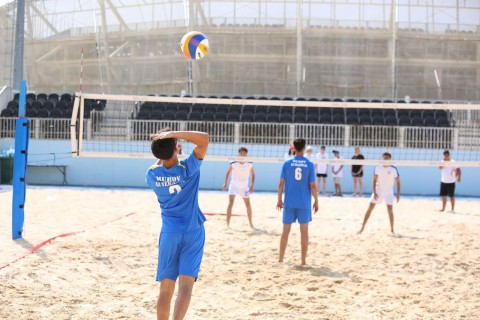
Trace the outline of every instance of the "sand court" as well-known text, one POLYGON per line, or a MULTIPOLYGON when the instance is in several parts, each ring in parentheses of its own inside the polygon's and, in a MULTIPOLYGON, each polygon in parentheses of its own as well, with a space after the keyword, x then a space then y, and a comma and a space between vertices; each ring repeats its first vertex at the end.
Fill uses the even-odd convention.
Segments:
MULTIPOLYGON (((320 198, 320 209, 310 226, 310 244, 306 267, 300 267, 300 238, 298 225, 293 226, 283 265, 278 263, 278 246, 282 228, 281 214, 275 210, 276 195, 272 193, 254 193, 251 198, 255 230, 249 228, 243 201, 238 196, 232 212, 242 215, 232 217, 231 228, 227 229, 224 215, 208 215, 206 225, 207 239, 204 260, 186 319, 466 319, 475 319, 480 308, 480 241, 480 200, 458 199, 455 214, 437 212, 441 204, 440 199, 412 198, 405 197, 394 206, 396 237, 389 236, 388 215, 384 204, 375 208, 363 234, 357 236, 369 198, 320 198)), ((0 194, 0 269, 0 319, 154 319, 158 285, 155 281, 158 234, 161 222, 155 195, 149 190, 28 187, 27 194, 24 240, 11 241, 11 189, 3 185, 0 194), (31 248, 47 240, 71 232, 79 233, 58 238, 8 266, 2 267, 29 252, 31 248)), ((200 192, 200 206, 205 213, 225 214, 228 201, 227 193, 213 192, 200 192)))

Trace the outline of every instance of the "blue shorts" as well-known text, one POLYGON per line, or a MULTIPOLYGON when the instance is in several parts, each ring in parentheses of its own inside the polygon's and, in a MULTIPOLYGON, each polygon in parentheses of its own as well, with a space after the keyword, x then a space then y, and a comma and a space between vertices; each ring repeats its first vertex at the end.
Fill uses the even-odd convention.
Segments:
POLYGON ((205 230, 203 224, 200 229, 186 233, 168 233, 163 232, 160 234, 159 245, 158 263, 156 280, 160 282, 165 278, 173 280, 177 279, 179 275, 184 275, 193 277, 197 279, 204 251, 205 237, 205 230))
POLYGON ((297 221, 299 222, 297 223, 303 224, 308 223, 312 221, 312 210, 310 209, 300 209, 288 208, 284 208, 283 213, 283 224, 291 224, 297 221))

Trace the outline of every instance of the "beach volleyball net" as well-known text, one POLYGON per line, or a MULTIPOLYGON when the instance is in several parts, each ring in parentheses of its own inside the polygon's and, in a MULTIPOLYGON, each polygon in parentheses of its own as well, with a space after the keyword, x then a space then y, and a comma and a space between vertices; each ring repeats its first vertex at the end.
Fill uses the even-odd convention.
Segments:
MULTIPOLYGON (((237 159, 238 149, 245 146, 248 150, 248 160, 255 162, 280 163, 285 160, 291 143, 297 138, 305 138, 314 155, 319 152, 321 146, 325 146, 329 159, 316 161, 331 163, 339 162, 333 157, 332 150, 339 150, 343 164, 377 165, 383 163, 381 159, 383 152, 392 153, 392 163, 402 166, 437 166, 441 164, 443 150, 449 150, 459 166, 480 167, 480 104, 453 103, 445 104, 427 102, 412 103, 371 100, 340 100, 330 101, 314 99, 286 99, 257 97, 183 97, 115 95, 76 93, 70 133, 73 156, 88 157, 153 158, 150 149, 150 134, 162 129, 205 131, 211 136, 206 161, 231 161, 237 159), (356 146, 360 147, 365 160, 351 160, 356 146)), ((183 154, 189 154, 195 146, 185 141, 181 141, 183 154)))

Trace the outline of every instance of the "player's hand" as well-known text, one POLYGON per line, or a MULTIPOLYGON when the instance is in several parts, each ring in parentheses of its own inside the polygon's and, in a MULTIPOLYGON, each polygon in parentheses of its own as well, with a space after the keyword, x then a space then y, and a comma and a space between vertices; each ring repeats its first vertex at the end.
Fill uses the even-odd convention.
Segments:
POLYGON ((254 186, 251 186, 249 190, 250 193, 253 193, 254 191, 254 186))
POLYGON ((154 134, 151 134, 150 137, 153 140, 165 139, 170 138, 174 138, 174 131, 166 131, 162 132, 158 132, 154 134))
POLYGON ((225 191, 226 189, 226 185, 225 183, 222 187, 222 191, 225 191))
POLYGON ((378 199, 378 195, 375 191, 374 193, 374 199, 377 200, 378 199))
POLYGON ((283 207, 283 202, 282 200, 278 200, 277 204, 276 206, 277 210, 281 210, 283 207))
POLYGON ((400 194, 397 194, 397 204, 400 200, 400 194))
POLYGON ((318 212, 318 202, 314 202, 313 206, 313 210, 315 214, 318 212))
POLYGON ((460 182, 461 184, 461 176, 458 176, 457 180, 459 184, 460 182))

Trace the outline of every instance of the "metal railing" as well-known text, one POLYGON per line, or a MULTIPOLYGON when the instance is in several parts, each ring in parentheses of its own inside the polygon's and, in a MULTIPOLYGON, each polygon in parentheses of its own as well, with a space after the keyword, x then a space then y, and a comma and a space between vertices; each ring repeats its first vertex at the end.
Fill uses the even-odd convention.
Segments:
MULTIPOLYGON (((126 126, 114 135, 116 141, 149 141, 149 134, 165 128, 170 128, 174 130, 194 130, 208 132, 212 143, 288 145, 297 137, 303 137, 312 145, 360 146, 369 147, 410 148, 433 149, 465 149, 480 148, 480 142, 477 138, 473 146, 472 140, 464 142, 460 137, 471 133, 471 128, 446 128, 424 127, 336 125, 310 124, 256 123, 224 122, 184 121, 153 121, 127 120, 126 126)), ((66 140, 70 139, 70 119, 31 119, 30 139, 47 139, 66 140)), ((0 118, 0 138, 15 138, 15 118, 0 118)), ((94 122, 87 118, 84 122, 84 132, 83 136, 85 140, 112 140, 112 136, 102 137, 89 134, 93 129, 94 122)))

